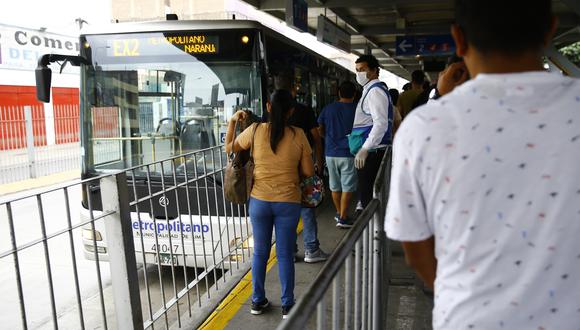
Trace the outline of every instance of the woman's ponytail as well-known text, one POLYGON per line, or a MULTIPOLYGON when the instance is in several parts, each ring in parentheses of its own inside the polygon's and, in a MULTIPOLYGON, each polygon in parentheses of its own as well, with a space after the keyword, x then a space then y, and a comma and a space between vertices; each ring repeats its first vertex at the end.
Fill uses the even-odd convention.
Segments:
POLYGON ((283 138, 290 111, 293 107, 294 101, 290 92, 286 90, 277 90, 272 93, 270 100, 271 107, 269 115, 270 144, 272 152, 276 153, 276 149, 279 143, 283 138))

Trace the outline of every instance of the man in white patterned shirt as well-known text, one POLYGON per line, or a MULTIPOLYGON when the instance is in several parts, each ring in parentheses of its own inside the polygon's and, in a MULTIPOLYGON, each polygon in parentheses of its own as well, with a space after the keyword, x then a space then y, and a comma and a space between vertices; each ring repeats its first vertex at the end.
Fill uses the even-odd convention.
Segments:
POLYGON ((385 225, 388 237, 402 242, 407 261, 428 286, 434 287, 435 305, 433 312, 433 329, 580 329, 580 174, 580 81, 543 71, 542 50, 550 41, 557 23, 552 14, 550 0, 525 1, 473 0, 455 0, 456 24, 452 28, 457 54, 463 57, 472 79, 456 88, 451 93, 412 112, 403 122, 395 138, 391 187, 385 225))

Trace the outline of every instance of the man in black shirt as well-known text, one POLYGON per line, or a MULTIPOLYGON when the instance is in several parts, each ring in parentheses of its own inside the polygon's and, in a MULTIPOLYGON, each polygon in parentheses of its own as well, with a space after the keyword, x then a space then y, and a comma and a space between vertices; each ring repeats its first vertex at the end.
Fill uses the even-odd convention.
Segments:
MULTIPOLYGON (((288 121, 289 125, 295 126, 303 129, 314 151, 315 159, 315 167, 318 175, 321 175, 323 167, 323 155, 322 140, 318 131, 318 124, 313 110, 306 105, 296 102, 294 107, 294 111, 288 121)), ((304 261, 308 263, 312 263, 324 261, 329 257, 320 247, 319 241, 317 237, 317 223, 314 208, 302 208, 301 213, 303 224, 303 234, 305 254, 304 261)), ((291 74, 285 73, 281 73, 276 76, 274 80, 276 90, 277 89, 289 90, 295 97, 296 93, 294 83, 294 78, 291 74)))

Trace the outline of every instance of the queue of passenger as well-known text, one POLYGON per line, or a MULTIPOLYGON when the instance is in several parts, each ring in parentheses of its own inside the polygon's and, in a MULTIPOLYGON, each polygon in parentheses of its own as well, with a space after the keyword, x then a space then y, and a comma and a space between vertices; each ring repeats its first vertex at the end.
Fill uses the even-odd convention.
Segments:
MULTIPOLYGON (((372 198, 372 187, 386 147, 393 144, 393 166, 384 229, 390 239, 402 242, 407 262, 434 293, 433 328, 438 329, 494 329, 498 328, 575 329, 580 323, 580 246, 577 238, 580 234, 580 176, 577 171, 580 154, 580 81, 543 71, 542 50, 550 41, 556 25, 549 0, 542 0, 522 6, 520 2, 455 0, 456 24, 451 27, 457 53, 439 75, 436 85, 425 84, 425 73, 414 71, 409 88, 399 95, 379 81, 379 62, 371 55, 363 55, 356 61, 357 81, 362 87, 361 99, 354 103, 355 89, 351 82, 340 83, 338 101, 326 106, 318 119, 318 129, 310 113, 305 112, 292 122, 288 119, 300 108, 286 86, 274 93, 268 106, 269 120, 256 132, 256 173, 250 208, 255 247, 252 269, 254 287, 252 313, 261 314, 268 304, 263 287, 266 261, 269 253, 272 225, 276 230, 282 294, 283 316, 293 305, 295 233, 300 212, 298 183, 300 177, 314 174, 311 143, 305 133, 319 131, 325 140, 325 154, 337 227, 350 228, 355 217, 349 217, 349 207, 355 195, 365 207, 372 198), (272 193, 267 182, 275 179, 279 188, 280 177, 286 179, 287 194, 272 193), (402 116, 401 126, 392 140, 402 116)), ((316 233, 316 218, 306 213, 306 222, 312 219, 309 233, 305 231, 305 257, 317 250, 323 262, 327 255, 320 249, 316 233)), ((247 129, 230 148, 250 148, 250 134, 247 129)), ((323 166, 318 153, 315 158, 319 171, 323 166)), ((229 129, 226 141, 232 142, 229 129)), ((244 114, 236 113, 234 121, 244 114)))

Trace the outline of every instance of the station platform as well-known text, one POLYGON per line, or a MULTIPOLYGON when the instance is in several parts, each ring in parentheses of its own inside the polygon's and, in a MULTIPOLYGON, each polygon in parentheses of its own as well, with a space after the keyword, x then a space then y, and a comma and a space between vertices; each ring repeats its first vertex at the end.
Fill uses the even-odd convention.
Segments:
MULTIPOLYGON (((267 296, 271 304, 269 309, 262 315, 254 315, 250 314, 252 289, 251 282, 251 273, 247 274, 199 329, 275 329, 282 321, 280 294, 280 285, 278 275, 278 266, 276 262, 275 251, 272 251, 271 257, 268 263, 265 288, 267 296)), ((431 312, 433 305, 432 298, 424 293, 420 281, 416 277, 413 271, 405 264, 403 254, 399 244, 391 241, 392 250, 392 277, 389 289, 388 312, 388 329, 431 329, 431 312)), ((326 198, 323 205, 317 208, 318 234, 321 248, 330 255, 349 229, 336 228, 334 218, 335 211, 330 198, 326 198)), ((311 264, 303 262, 304 252, 302 234, 298 236, 299 257, 300 261, 296 263, 295 297, 298 301, 322 267, 324 262, 311 264)), ((327 292, 327 307, 330 312, 332 307, 330 300, 332 289, 327 292)), ((316 329, 316 316, 310 319, 309 329, 316 329)), ((344 278, 341 273, 342 290, 344 288, 344 278)), ((299 224, 299 232, 303 228, 299 224)))

